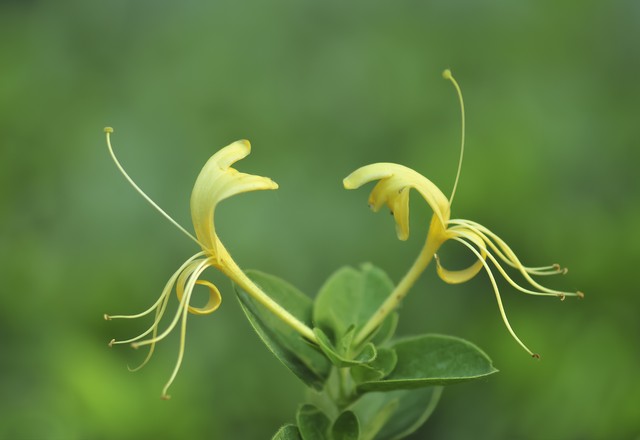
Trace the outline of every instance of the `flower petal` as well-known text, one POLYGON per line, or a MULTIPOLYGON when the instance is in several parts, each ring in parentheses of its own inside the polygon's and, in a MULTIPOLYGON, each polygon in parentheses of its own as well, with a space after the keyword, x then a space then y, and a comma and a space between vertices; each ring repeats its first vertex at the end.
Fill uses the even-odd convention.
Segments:
MULTIPOLYGON (((187 304, 186 305, 190 313, 198 315, 204 315, 209 314, 218 309, 222 301, 221 295, 217 287, 213 284, 204 280, 199 280, 196 278, 192 283, 206 286, 209 290, 209 297, 206 305, 202 307, 194 307, 187 304)), ((205 259, 194 260, 189 266, 187 266, 183 271, 178 278, 176 285, 176 294, 180 302, 182 302, 185 290, 185 287, 192 276, 198 277, 207 266, 200 264, 207 260, 205 259)))
POLYGON ((440 263, 440 259, 436 257, 437 272, 440 278, 448 284, 460 284, 468 281, 477 275, 481 271, 484 266, 484 261, 486 258, 486 248, 482 239, 472 232, 465 231, 464 235, 456 234, 455 230, 449 229, 446 234, 450 236, 449 238, 457 238, 472 242, 479 248, 479 254, 482 258, 478 260, 470 266, 464 269, 458 270, 446 270, 440 263))
POLYGON ((400 239, 406 239, 409 235, 409 222, 408 212, 409 208, 408 195, 409 191, 404 188, 415 188, 430 206, 441 224, 446 227, 450 213, 450 204, 446 197, 435 184, 425 177, 413 170, 401 165, 390 163, 376 163, 358 168, 343 180, 343 184, 346 189, 355 189, 374 180, 381 180, 371 192, 369 200, 372 210, 377 211, 385 203, 393 212, 397 227, 397 232, 400 239))
POLYGON ((250 143, 245 140, 235 142, 220 150, 207 161, 196 180, 191 197, 191 214, 197 238, 207 251, 214 252, 218 249, 219 243, 215 231, 213 218, 216 205, 223 200, 239 193, 260 190, 267 190, 279 188, 277 184, 269 178, 242 173, 230 167, 235 162, 247 156, 250 152, 250 143))

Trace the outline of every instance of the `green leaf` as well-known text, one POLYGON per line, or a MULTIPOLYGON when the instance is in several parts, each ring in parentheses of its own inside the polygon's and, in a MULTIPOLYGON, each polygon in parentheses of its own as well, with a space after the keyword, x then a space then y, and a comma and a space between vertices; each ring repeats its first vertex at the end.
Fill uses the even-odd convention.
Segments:
MULTIPOLYGON (((321 389, 329 375, 331 367, 330 363, 320 350, 309 343, 294 330, 284 323, 264 306, 256 301, 238 286, 234 285, 235 290, 243 310, 259 336, 276 357, 307 385, 317 389, 321 389)), ((310 326, 311 316, 313 304, 311 299, 286 282, 276 277, 256 271, 248 271, 247 275, 272 298, 299 320, 310 326)))
POLYGON ((417 390, 401 391, 396 391, 391 393, 404 393, 399 395, 399 403, 393 415, 388 422, 376 436, 374 440, 392 440, 401 439, 409 435, 422 426, 431 415, 435 409, 438 403, 444 387, 430 387, 417 390))
POLYGON ((361 433, 361 440, 372 440, 389 421, 394 414, 400 403, 399 398, 399 393, 407 393, 407 391, 368 393, 355 403, 351 408, 362 422, 363 429, 361 433))
POLYGON ((377 381, 385 377, 392 372, 396 365, 397 361, 397 355, 394 350, 385 348, 379 348, 375 359, 371 363, 354 366, 350 371, 354 380, 358 383, 377 381))
POLYGON ((298 429, 295 425, 290 424, 284 426, 279 429, 277 433, 273 436, 272 440, 303 440, 298 429))
MULTIPOLYGON (((339 350, 335 347, 333 345, 326 334, 319 328, 314 328, 314 332, 316 336, 320 348, 331 361, 335 365, 339 367, 347 367, 371 362, 376 358, 377 354, 375 347, 371 343, 367 343, 355 358, 351 359, 346 355, 345 355, 343 350, 339 350)), ((353 329, 346 334, 348 340, 350 341, 353 334, 353 329)), ((344 345, 340 348, 344 349, 344 345)))
POLYGON ((303 440, 328 440, 328 433, 330 425, 331 424, 329 419, 320 409, 313 405, 309 404, 304 404, 299 409, 296 417, 298 426, 303 440))
POLYGON ((351 411, 345 411, 338 416, 332 427, 331 431, 333 440, 359 440, 360 436, 360 425, 357 416, 351 411))
MULTIPOLYGON (((333 274, 322 287, 316 298, 313 313, 313 319, 316 326, 321 327, 334 342, 338 340, 353 326, 356 334, 366 323, 393 290, 393 284, 385 272, 369 264, 363 264, 359 270, 349 267, 343 267, 333 274)), ((392 323, 385 325, 393 327, 392 323)))
POLYGON ((352 410, 356 413, 362 425, 365 429, 361 434, 361 440, 394 440, 403 438, 412 433, 425 423, 436 407, 442 392, 443 387, 426 387, 421 389, 411 390, 404 390, 385 392, 375 392, 364 395, 357 403, 352 406, 352 410))
POLYGON ((451 336, 437 335, 421 335, 396 342, 392 347, 398 358, 394 370, 384 379, 361 383, 357 387, 358 392, 373 391, 383 391, 403 389, 410 389, 434 385, 446 385, 481 378, 497 372, 488 356, 475 345, 465 340, 451 336))

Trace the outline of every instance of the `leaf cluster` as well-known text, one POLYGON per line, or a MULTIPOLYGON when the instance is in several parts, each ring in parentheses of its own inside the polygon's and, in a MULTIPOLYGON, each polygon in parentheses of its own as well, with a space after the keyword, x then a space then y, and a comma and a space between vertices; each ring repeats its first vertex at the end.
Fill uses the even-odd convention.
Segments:
POLYGON ((485 377, 497 372, 488 356, 472 343, 452 336, 425 334, 402 338, 394 338, 399 317, 397 312, 390 313, 374 332, 356 344, 356 336, 392 292, 394 285, 384 271, 368 263, 358 268, 346 267, 340 269, 325 282, 314 300, 283 280, 261 272, 249 271, 248 275, 268 295, 314 331, 316 342, 308 341, 237 286, 235 290, 246 315, 259 336, 274 355, 309 388, 308 401, 299 407, 294 424, 285 425, 273 436, 274 440, 296 439, 309 440, 382 440, 403 438, 418 429, 427 419, 436 407, 444 386, 485 377))

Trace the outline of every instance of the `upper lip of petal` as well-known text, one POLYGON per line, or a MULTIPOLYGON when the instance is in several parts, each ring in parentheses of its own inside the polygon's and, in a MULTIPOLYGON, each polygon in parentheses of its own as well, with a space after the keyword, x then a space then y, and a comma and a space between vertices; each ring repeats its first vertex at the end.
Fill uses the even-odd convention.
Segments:
POLYGON ((223 148, 213 155, 206 163, 198 176, 194 185, 191 197, 191 211, 192 219, 197 238, 205 250, 213 253, 218 247, 218 240, 215 232, 214 219, 214 212, 218 203, 227 198, 240 193, 259 190, 270 190, 279 188, 277 183, 266 177, 242 173, 231 167, 234 163, 247 156, 251 150, 250 142, 241 139, 223 148))
MULTIPOLYGON (((369 182, 376 180, 383 182, 388 181, 389 185, 376 186, 372 192, 374 209, 379 207, 386 202, 393 207, 395 199, 400 196, 399 190, 408 187, 416 189, 430 206, 441 223, 446 228, 450 213, 450 207, 449 200, 435 184, 425 177, 410 168, 395 163, 376 163, 358 168, 343 180, 343 184, 346 189, 355 189, 369 182)), ((402 223, 403 237, 408 236, 408 224, 402 223)))

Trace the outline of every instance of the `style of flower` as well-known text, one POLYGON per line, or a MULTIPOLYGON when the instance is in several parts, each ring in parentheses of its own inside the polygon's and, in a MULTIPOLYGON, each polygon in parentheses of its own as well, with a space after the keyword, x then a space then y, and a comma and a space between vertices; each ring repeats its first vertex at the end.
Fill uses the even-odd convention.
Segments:
POLYGON ((221 303, 221 295, 217 287, 208 281, 200 279, 205 270, 212 267, 222 272, 255 299, 304 337, 313 342, 317 341, 313 331, 274 301, 253 282, 249 279, 232 258, 216 234, 214 223, 215 207, 223 200, 238 194, 251 191, 277 189, 278 185, 269 178, 242 173, 230 166, 250 153, 250 143, 245 140, 236 141, 215 153, 206 163, 195 182, 190 201, 192 219, 195 231, 195 237, 181 226, 144 193, 128 175, 115 156, 110 139, 113 129, 108 126, 105 130, 109 152, 119 170, 133 187, 159 212, 199 246, 202 250, 191 257, 172 275, 162 291, 157 301, 146 311, 133 315, 105 315, 105 319, 132 319, 154 314, 154 318, 150 327, 140 335, 126 340, 112 340, 108 345, 123 344, 131 344, 134 348, 149 345, 150 349, 145 359, 140 366, 131 371, 137 370, 146 364, 152 356, 155 344, 163 339, 180 323, 180 338, 178 358, 172 374, 162 391, 162 399, 169 399, 167 392, 178 373, 184 354, 187 318, 187 314, 204 315, 212 313, 217 310, 221 303), (166 329, 159 333, 160 322, 166 310, 174 286, 179 303, 177 311, 166 329), (206 286, 209 296, 207 304, 202 307, 190 306, 190 300, 196 285, 206 286))
POLYGON ((510 334, 532 357, 539 358, 518 337, 508 321, 493 271, 488 262, 516 289, 527 294, 559 297, 562 301, 567 296, 583 297, 582 292, 565 292, 544 287, 531 277, 566 273, 567 269, 556 264, 542 267, 525 267, 511 248, 495 233, 478 223, 463 219, 451 219, 451 208, 459 177, 464 153, 465 119, 464 104, 460 88, 449 70, 444 70, 443 77, 452 82, 458 95, 462 118, 461 152, 455 181, 451 196, 447 198, 433 182, 410 168, 392 163, 376 163, 359 168, 344 179, 343 184, 346 189, 355 189, 371 181, 378 181, 369 196, 369 205, 375 213, 385 204, 392 212, 396 225, 397 236, 401 241, 409 238, 409 194, 411 189, 415 189, 432 209, 433 213, 426 242, 414 264, 387 299, 358 334, 355 343, 362 343, 396 307, 431 261, 435 259, 438 275, 444 281, 451 284, 463 283, 471 279, 484 268, 490 279, 502 319, 510 334), (464 245, 477 257, 477 261, 464 270, 447 270, 441 264, 436 251, 448 240, 454 240, 464 245), (503 266, 510 266, 520 272, 531 288, 523 287, 512 279, 503 266))

